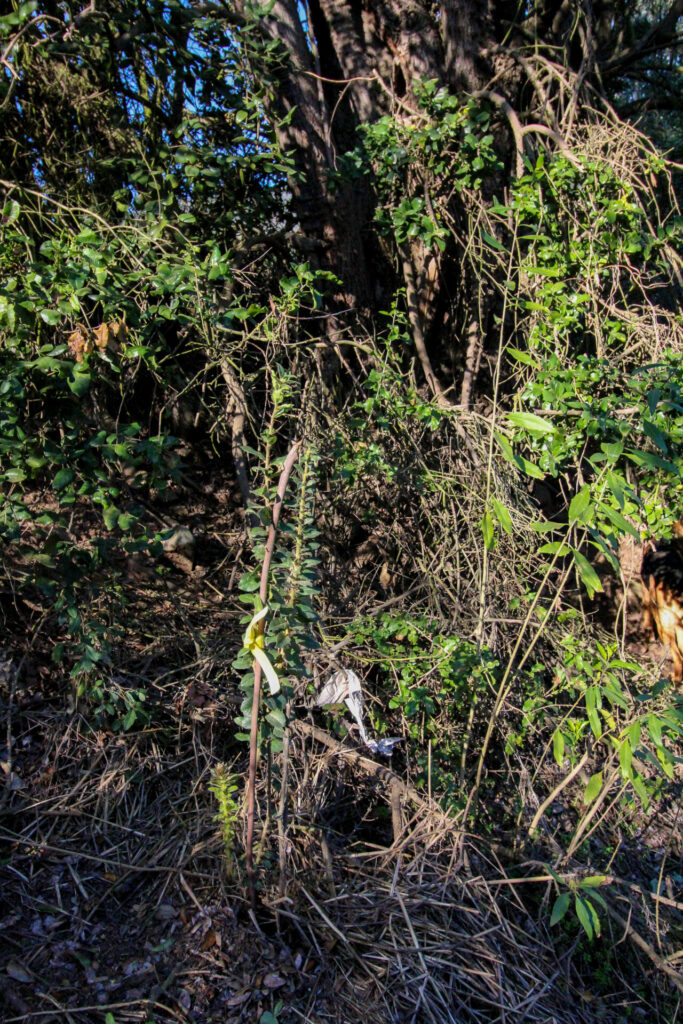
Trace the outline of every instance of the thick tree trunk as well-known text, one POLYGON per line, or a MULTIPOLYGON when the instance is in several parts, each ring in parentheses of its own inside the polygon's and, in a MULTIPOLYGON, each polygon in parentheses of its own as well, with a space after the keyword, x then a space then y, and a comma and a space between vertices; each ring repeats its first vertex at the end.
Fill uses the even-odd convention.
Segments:
MULTIPOLYGON (((475 266, 461 258, 469 243, 456 189, 451 193, 449 215, 459 238, 443 256, 416 241, 387 248, 372 225, 373 197, 370 176, 351 181, 336 173, 342 157, 359 143, 358 128, 388 113, 400 120, 416 117, 415 80, 435 80, 455 92, 490 102, 498 111, 497 145, 505 168, 490 186, 498 195, 508 178, 522 172, 524 149, 540 137, 567 152, 561 129, 563 115, 568 125, 581 116, 583 89, 592 87, 591 104, 600 94, 600 65, 609 70, 636 58, 642 50, 616 43, 617 56, 599 53, 609 2, 586 5, 576 0, 532 5, 531 11, 514 0, 345 0, 276 0, 267 15, 251 22, 251 39, 258 33, 272 46, 268 55, 255 52, 254 71, 267 86, 266 111, 283 150, 293 155, 296 173, 292 178, 293 208, 303 233, 321 241, 320 266, 333 271, 341 281, 337 303, 364 312, 382 308, 401 282, 410 294, 408 310, 416 351, 431 389, 437 396, 442 388, 433 368, 440 361, 429 354, 430 323, 442 285, 462 304, 454 319, 469 326, 460 339, 448 339, 449 344, 459 345, 466 378, 459 383, 464 402, 471 400, 484 341, 480 327, 491 319, 466 305, 478 292, 475 266)), ((673 0, 666 15, 650 30, 649 41, 671 40, 683 0, 673 0)), ((237 11, 248 18, 247 0, 235 0, 237 11)), ((423 182, 427 203, 432 182, 423 182)))
MULTIPOLYGON (((381 5, 373 2, 351 3, 338 0, 311 0, 309 34, 306 35, 296 0, 277 0, 268 16, 258 22, 265 39, 282 43, 282 58, 274 71, 265 106, 283 150, 293 154, 297 173, 292 183, 294 209, 303 232, 324 241, 324 265, 339 277, 343 285, 338 299, 346 305, 369 309, 386 300, 397 266, 392 272, 371 228, 373 201, 370 181, 363 179, 350 183, 331 180, 341 157, 358 143, 357 125, 373 121, 387 112, 399 113, 404 103, 408 111, 413 102, 412 84, 416 77, 444 80, 445 50, 428 0, 386 0, 381 5)), ((419 288, 423 267, 417 265, 413 270, 419 288)), ((241 13, 246 13, 246 6, 240 1, 241 13)))
MULTIPOLYGON (((307 37, 300 19, 297 0, 277 0, 268 16, 258 22, 266 40, 281 42, 282 48, 277 64, 270 69, 271 79, 265 102, 266 109, 283 151, 293 155, 296 172, 291 181, 294 210, 303 234, 322 240, 323 248, 320 265, 336 274, 342 284, 337 299, 340 305, 370 307, 374 303, 375 289, 368 267, 364 243, 372 208, 371 190, 368 182, 348 183, 332 182, 338 156, 352 145, 361 115, 368 120, 376 109, 366 83, 362 83, 348 96, 344 96, 344 85, 329 82, 347 73, 339 65, 329 39, 320 27, 321 43, 312 34, 307 37)), ((319 9, 316 15, 322 27, 322 14, 319 9)))

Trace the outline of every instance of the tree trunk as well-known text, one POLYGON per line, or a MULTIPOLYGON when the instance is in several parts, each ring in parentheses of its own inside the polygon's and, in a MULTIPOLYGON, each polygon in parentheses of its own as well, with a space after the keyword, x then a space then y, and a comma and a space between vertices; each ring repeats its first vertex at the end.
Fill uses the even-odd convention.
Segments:
MULTIPOLYGON (((265 108, 282 149, 292 155, 297 173, 291 179, 294 212, 303 233, 321 241, 320 267, 333 271, 341 282, 336 303, 361 313, 384 309, 399 284, 412 294, 407 308, 416 349, 430 389, 437 396, 443 388, 432 368, 441 362, 443 341, 430 326, 441 288, 462 304, 450 321, 470 325, 461 338, 449 338, 447 344, 458 345, 466 379, 458 383, 465 402, 472 398, 483 343, 473 325, 491 322, 491 315, 467 308, 468 297, 478 294, 475 265, 461 258, 467 248, 466 217, 455 189, 451 194, 450 218, 459 237, 443 255, 417 241, 393 245, 380 239, 373 221, 374 202, 371 177, 336 176, 343 156, 359 144, 358 126, 374 122, 387 113, 400 120, 417 118, 414 86, 417 80, 435 80, 453 93, 488 101, 497 111, 496 143, 505 168, 490 188, 498 194, 509 179, 522 172, 525 149, 539 140, 568 152, 558 125, 569 108, 568 124, 581 117, 584 90, 591 89, 590 104, 599 103, 601 66, 609 67, 610 53, 595 51, 609 3, 595 4, 598 15, 578 0, 533 4, 529 12, 515 0, 346 0, 276 0, 266 16, 251 22, 267 43, 279 42, 278 57, 262 55, 251 42, 253 72, 266 87, 265 108)), ((668 14, 652 30, 649 38, 670 40, 683 0, 673 0, 668 14)), ((635 48, 614 44, 623 63, 632 57, 635 48)), ((237 9, 247 18, 247 0, 237 0, 237 9)), ((429 199, 430 181, 425 181, 424 194, 429 199)))

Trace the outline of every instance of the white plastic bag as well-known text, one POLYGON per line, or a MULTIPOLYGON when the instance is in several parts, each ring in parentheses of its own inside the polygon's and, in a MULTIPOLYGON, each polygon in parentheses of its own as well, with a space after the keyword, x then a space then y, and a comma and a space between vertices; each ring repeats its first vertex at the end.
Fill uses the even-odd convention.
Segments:
POLYGON ((401 742, 401 738, 383 738, 379 740, 372 739, 368 736, 364 721, 363 697, 360 679, 352 670, 343 669, 335 672, 331 675, 314 701, 314 706, 327 706, 335 704, 345 703, 356 721, 362 742, 372 751, 386 757, 391 756, 394 745, 401 742))

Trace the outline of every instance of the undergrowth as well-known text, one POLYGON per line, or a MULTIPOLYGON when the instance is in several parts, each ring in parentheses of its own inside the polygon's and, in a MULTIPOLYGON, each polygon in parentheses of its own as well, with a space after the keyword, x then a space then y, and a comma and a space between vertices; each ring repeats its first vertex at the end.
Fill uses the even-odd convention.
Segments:
MULTIPOLYGON (((666 870, 668 851, 680 852, 676 818, 683 732, 682 699, 597 603, 608 579, 629 598, 620 560, 621 543, 665 539, 683 510, 682 326, 676 303, 681 225, 667 166, 638 133, 598 115, 560 146, 518 152, 518 172, 502 189, 495 133, 504 129, 489 95, 461 101, 433 81, 419 83, 410 119, 390 113, 364 128, 337 168, 338 185, 371 178, 377 232, 390 262, 451 253, 489 295, 472 299, 472 351, 458 353, 461 394, 437 387, 408 282, 396 288, 370 327, 340 314, 340 281, 292 247, 247 263, 249 214, 216 230, 193 228, 209 190, 178 206, 175 185, 214 176, 213 158, 239 166, 225 208, 242 210, 238 182, 251 175, 261 192, 280 192, 292 162, 260 140, 261 116, 254 94, 240 108, 236 139, 187 155, 198 126, 185 123, 132 190, 115 192, 114 209, 82 217, 79 204, 45 204, 36 190, 12 186, 0 227, 0 265, 8 285, 1 301, 0 466, 4 620, 10 669, 1 685, 8 710, 24 684, 29 659, 42 662, 44 698, 69 708, 84 743, 108 749, 137 742, 167 756, 177 738, 159 708, 193 734, 184 752, 214 799, 208 833, 218 840, 232 893, 269 907, 279 926, 290 913, 322 961, 338 944, 362 963, 374 935, 390 1000, 399 958, 377 921, 406 922, 407 1000, 415 977, 440 977, 429 1011, 437 1020, 460 982, 439 953, 426 968, 422 952, 433 926, 445 937, 455 919, 473 958, 481 938, 500 927, 502 948, 514 957, 513 897, 501 897, 501 925, 487 884, 532 887, 514 906, 550 964, 556 960, 549 934, 606 942, 609 919, 679 990, 680 873, 666 870), (634 926, 621 913, 627 883, 613 871, 617 850, 628 847, 633 874, 637 836, 661 821, 667 841, 654 891, 639 884, 634 926), (334 672, 349 684, 358 675, 371 737, 401 739, 384 765, 359 737, 351 691, 332 712, 316 707, 315 696, 334 672), (198 565, 161 562, 181 504, 191 494, 208 534, 198 565), (459 916, 471 882, 484 917, 482 935, 459 916), (360 892, 358 929, 338 897, 360 892), (264 663, 270 692, 255 699, 264 663), (151 627, 134 598, 154 607, 151 627)), ((14 801, 12 719, 6 761, 7 803, 14 801)), ((518 1007, 529 947, 510 986, 518 1007)), ((265 197, 262 217, 280 227, 277 208, 265 197)), ((490 962, 506 961, 485 943, 490 962)))

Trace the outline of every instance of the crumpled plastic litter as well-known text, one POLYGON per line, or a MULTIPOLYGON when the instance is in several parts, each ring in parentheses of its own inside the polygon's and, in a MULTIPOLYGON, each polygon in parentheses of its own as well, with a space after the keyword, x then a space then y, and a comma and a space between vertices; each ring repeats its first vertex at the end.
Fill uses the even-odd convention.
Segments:
POLYGON ((368 749, 385 757, 390 757, 394 746, 403 739, 395 737, 388 737, 377 740, 368 736, 364 721, 363 697, 360 679, 351 669, 343 669, 335 672, 329 677, 319 694, 315 697, 314 706, 324 706, 345 703, 358 725, 361 740, 368 749))

